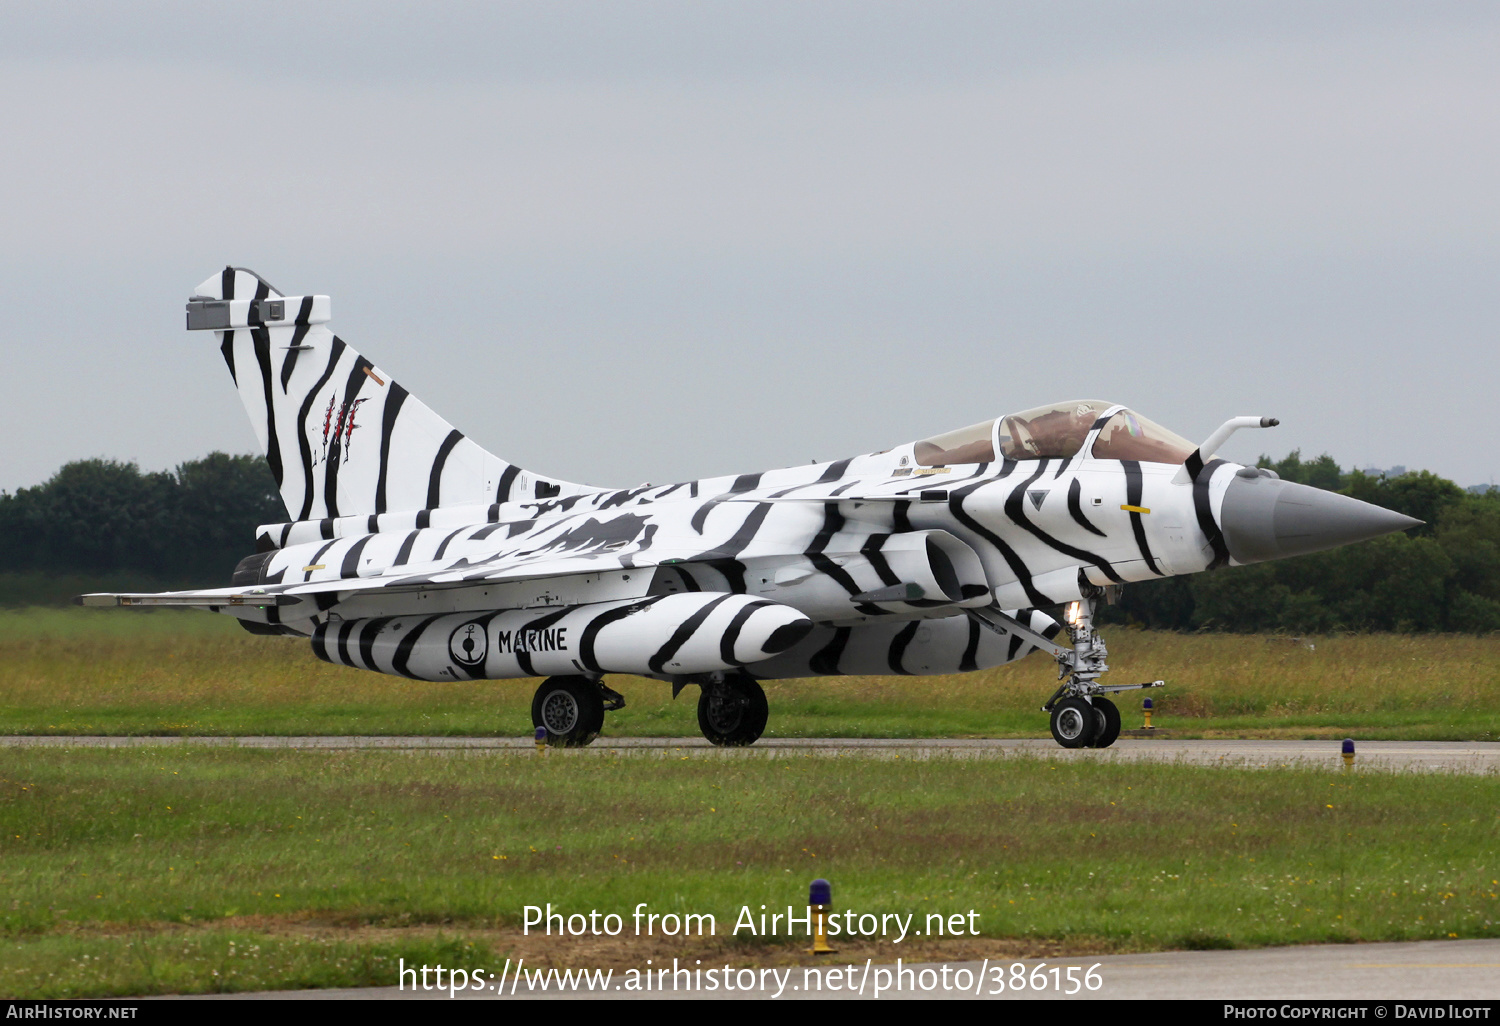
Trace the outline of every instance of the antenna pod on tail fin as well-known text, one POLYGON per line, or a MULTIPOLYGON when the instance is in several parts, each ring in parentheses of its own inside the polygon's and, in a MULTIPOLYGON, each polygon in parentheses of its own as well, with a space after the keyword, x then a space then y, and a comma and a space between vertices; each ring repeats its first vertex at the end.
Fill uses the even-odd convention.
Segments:
POLYGON ((590 492, 597 489, 532 474, 489 453, 453 427, 327 328, 331 307, 327 296, 285 296, 251 270, 228 267, 200 285, 186 307, 188 329, 213 330, 292 519, 297 520, 524 500, 590 492))

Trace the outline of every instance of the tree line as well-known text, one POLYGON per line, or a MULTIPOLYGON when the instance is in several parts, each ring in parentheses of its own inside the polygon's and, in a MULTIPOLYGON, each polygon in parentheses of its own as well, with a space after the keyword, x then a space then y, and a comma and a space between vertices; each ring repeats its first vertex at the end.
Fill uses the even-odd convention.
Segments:
POLYGON ((227 585, 237 561, 254 551, 256 525, 286 521, 286 512, 267 462, 259 456, 232 456, 216 452, 200 460, 185 462, 172 471, 142 473, 136 464, 99 459, 69 462, 44 484, 0 495, 0 573, 20 576, 5 591, 10 602, 55 598, 46 580, 56 576, 109 581, 111 588, 144 590, 164 584, 207 587, 227 585))
MULTIPOLYGON (((1258 465, 1275 470, 1284 479, 1336 491, 1424 520, 1423 527, 1356 545, 1297 558, 1128 585, 1118 605, 1104 609, 1103 621, 1162 629, 1254 632, 1405 631, 1483 632, 1500 630, 1500 489, 1474 493, 1427 471, 1387 475, 1343 470, 1328 454, 1307 462, 1296 451, 1277 462, 1263 456, 1258 465)), ((226 585, 237 561, 253 551, 255 526, 285 521, 286 512, 264 458, 216 453, 168 471, 142 473, 135 464, 97 459, 69 463, 43 484, 0 497, 0 602, 58 601, 62 581, 80 591, 91 581, 107 582, 99 591, 226 585)))

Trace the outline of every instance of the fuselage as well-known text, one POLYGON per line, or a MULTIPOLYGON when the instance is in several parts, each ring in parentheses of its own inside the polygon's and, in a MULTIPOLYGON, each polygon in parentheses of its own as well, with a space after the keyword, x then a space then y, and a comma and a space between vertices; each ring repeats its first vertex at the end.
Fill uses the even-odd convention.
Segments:
POLYGON ((795 608, 820 626, 843 627, 960 617, 965 607, 1039 608, 1076 600, 1084 589, 1204 570, 1218 558, 1217 509, 1238 465, 1220 464, 1197 481, 1173 481, 1183 468, 1167 464, 1097 459, 1089 455, 926 467, 915 465, 913 443, 887 451, 802 467, 534 501, 330 519, 264 527, 257 583, 289 593, 363 579, 367 588, 346 594, 324 591, 320 602, 270 608, 275 620, 303 634, 331 618, 343 620, 497 609, 545 609, 688 591, 753 595, 795 608), (401 589, 368 588, 373 579, 387 580, 401 589))

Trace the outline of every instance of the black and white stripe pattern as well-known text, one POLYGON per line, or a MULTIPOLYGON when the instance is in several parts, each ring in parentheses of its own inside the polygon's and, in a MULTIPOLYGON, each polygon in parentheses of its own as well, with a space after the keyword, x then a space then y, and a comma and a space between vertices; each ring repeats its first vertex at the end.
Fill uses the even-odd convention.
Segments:
POLYGON ((311 641, 316 656, 330 662, 430 681, 527 677, 543 675, 625 673, 670 677, 729 670, 765 660, 804 639, 813 623, 792 607, 743 595, 679 594, 540 610, 511 610, 472 614, 389 616, 329 621, 315 627, 311 641))
MULTIPOLYGON (((1021 659, 1037 649, 1017 635, 1002 638, 965 615, 842 627, 819 627, 789 651, 750 666, 751 674, 762 679, 847 675, 942 675, 987 669, 1021 659)), ((1051 639, 1062 628, 1057 621, 1039 610, 1005 611, 1051 639)))
POLYGON ((1077 456, 946 466, 917 465, 914 445, 803 467, 620 490, 585 487, 526 471, 481 449, 328 329, 328 297, 284 296, 252 272, 230 268, 203 283, 189 307, 189 327, 213 328, 287 504, 289 520, 259 529, 252 586, 156 597, 162 602, 203 605, 314 636, 318 654, 343 664, 438 679, 625 670, 666 677, 748 664, 755 675, 964 672, 1020 658, 1030 646, 980 630, 963 610, 986 606, 1025 610, 1040 631, 1058 626, 1037 609, 1076 600, 1087 588, 1204 569, 1229 560, 1217 519, 1227 480, 1219 461, 1193 468, 1190 482, 1173 483, 1174 466, 1091 458, 1092 442, 1119 406, 1102 411, 1077 456), (710 652, 738 622, 768 623, 784 611, 808 626, 796 645, 748 658, 736 647, 710 652), (450 630, 486 637, 486 657, 465 661, 447 650, 450 630), (500 652, 518 630, 524 637, 577 639, 577 648, 531 646, 500 652), (633 631, 641 636, 628 656, 604 648, 633 631))
POLYGON ((573 494, 592 489, 528 473, 483 450, 327 328, 327 297, 283 297, 250 271, 228 268, 200 285, 195 298, 211 300, 248 300, 243 309, 231 302, 231 325, 243 316, 244 324, 218 332, 221 348, 293 521, 492 503, 573 494), (280 300, 287 315, 282 322, 268 322, 260 314, 267 300, 280 300))

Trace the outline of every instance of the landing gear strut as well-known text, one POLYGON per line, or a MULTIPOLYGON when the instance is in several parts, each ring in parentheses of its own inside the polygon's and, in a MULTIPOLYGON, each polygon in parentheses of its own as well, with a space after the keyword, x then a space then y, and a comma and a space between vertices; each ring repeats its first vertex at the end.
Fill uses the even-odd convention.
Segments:
POLYGON ((968 611, 969 615, 982 625, 1004 636, 1017 635, 1054 656, 1058 664, 1061 684, 1041 709, 1051 714, 1051 728, 1055 741, 1067 748, 1110 747, 1118 737, 1122 723, 1118 709, 1106 695, 1110 693, 1163 686, 1163 681, 1124 685, 1101 685, 1096 680, 1107 671, 1107 647, 1094 630, 1093 619, 1098 600, 1105 595, 1105 589, 1085 584, 1082 599, 1067 606, 1066 625, 1073 648, 1061 646, 995 607, 968 611))
POLYGON ((546 728, 546 744, 557 747, 583 747, 595 740, 602 729, 605 711, 624 707, 624 698, 598 681, 584 676, 556 676, 544 680, 534 695, 532 706, 532 720, 535 727, 546 728))

